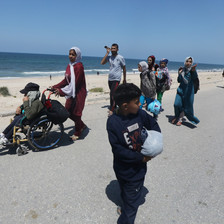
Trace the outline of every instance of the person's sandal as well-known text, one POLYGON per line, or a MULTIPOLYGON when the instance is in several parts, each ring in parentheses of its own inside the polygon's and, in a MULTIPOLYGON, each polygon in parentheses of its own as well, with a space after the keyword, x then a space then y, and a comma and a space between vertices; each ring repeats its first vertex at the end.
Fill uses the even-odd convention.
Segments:
POLYGON ((70 136, 71 140, 75 141, 79 139, 82 133, 87 127, 85 124, 84 125, 80 132, 80 136, 74 135, 70 136))
POLYGON ((182 124, 181 120, 180 122, 179 120, 176 124, 176 126, 181 126, 182 124))
POLYGON ((69 137, 72 139, 70 140, 74 141, 78 140, 80 136, 73 135, 69 137))

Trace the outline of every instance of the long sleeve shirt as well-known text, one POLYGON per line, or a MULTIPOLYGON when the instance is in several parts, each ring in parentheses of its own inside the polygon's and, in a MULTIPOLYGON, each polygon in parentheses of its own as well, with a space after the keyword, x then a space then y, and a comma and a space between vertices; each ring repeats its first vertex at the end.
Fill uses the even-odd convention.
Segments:
POLYGON ((146 165, 143 161, 144 156, 140 153, 142 144, 141 135, 141 131, 144 126, 148 130, 154 130, 160 132, 159 126, 155 119, 144 111, 140 109, 136 115, 132 114, 125 116, 114 114, 108 118, 107 124, 107 128, 109 141, 111 145, 114 158, 113 166, 117 179, 128 181, 137 181, 143 179, 146 173, 147 169, 146 165))
POLYGON ((34 100, 31 104, 31 106, 29 106, 29 101, 24 101, 23 105, 24 109, 24 113, 27 119, 30 120, 36 117, 38 114, 44 107, 40 100, 38 99, 34 100))

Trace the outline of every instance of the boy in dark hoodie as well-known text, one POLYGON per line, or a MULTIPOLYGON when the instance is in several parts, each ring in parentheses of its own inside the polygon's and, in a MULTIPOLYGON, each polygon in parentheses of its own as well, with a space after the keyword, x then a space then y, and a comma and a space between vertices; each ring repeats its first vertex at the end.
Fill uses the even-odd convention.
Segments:
POLYGON ((144 110, 139 109, 140 104, 139 99, 141 95, 141 90, 135 85, 131 83, 126 84, 123 84, 118 87, 114 95, 115 101, 118 107, 114 114, 108 118, 107 127, 109 141, 111 145, 114 158, 113 165, 114 171, 120 186, 121 192, 121 197, 123 201, 123 205, 121 209, 121 214, 117 222, 119 224, 134 224, 134 222, 141 199, 142 190, 147 169, 146 163, 152 158, 148 157, 140 153, 142 146, 141 131, 143 127, 149 130, 154 130, 160 132, 160 128, 155 119, 144 110))

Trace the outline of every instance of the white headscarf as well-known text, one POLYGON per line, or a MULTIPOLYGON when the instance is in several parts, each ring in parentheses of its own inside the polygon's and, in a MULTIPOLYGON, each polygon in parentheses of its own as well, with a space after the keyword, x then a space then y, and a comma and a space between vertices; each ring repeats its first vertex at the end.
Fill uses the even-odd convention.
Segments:
POLYGON ((192 59, 192 66, 194 61, 193 57, 189 56, 185 58, 185 62, 184 65, 185 65, 187 60, 190 59, 192 59))
POLYGON ((77 47, 73 47, 69 50, 74 50, 75 51, 77 56, 76 59, 75 63, 81 62, 81 60, 82 58, 80 49, 77 47))
POLYGON ((29 107, 31 107, 32 102, 36 100, 37 99, 39 99, 40 95, 40 91, 29 91, 27 94, 27 95, 29 99, 29 107))
POLYGON ((75 76, 74 69, 73 67, 76 63, 81 62, 81 58, 82 58, 80 49, 77 47, 73 47, 69 50, 74 50, 76 54, 76 59, 74 63, 69 63, 70 67, 71 77, 70 83, 68 85, 61 89, 66 95, 65 98, 67 99, 71 97, 75 98, 75 76))
POLYGON ((181 73, 181 74, 183 78, 184 83, 187 84, 188 84, 188 81, 185 77, 185 75, 189 73, 192 67, 194 59, 193 61, 193 58, 194 57, 189 56, 185 58, 184 67, 182 72, 181 73), (192 60, 192 63, 190 67, 186 67, 186 62, 189 58, 190 59, 192 60))
POLYGON ((147 62, 143 61, 142 61, 140 62, 139 63, 140 67, 141 65, 142 71, 142 72, 146 71, 148 69, 148 65, 147 62))

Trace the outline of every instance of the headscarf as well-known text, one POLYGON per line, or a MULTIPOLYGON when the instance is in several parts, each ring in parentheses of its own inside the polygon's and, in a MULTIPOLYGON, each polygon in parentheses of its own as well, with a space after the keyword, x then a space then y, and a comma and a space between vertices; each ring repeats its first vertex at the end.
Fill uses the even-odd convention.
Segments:
POLYGON ((185 78, 185 75, 189 73, 192 67, 194 59, 193 61, 193 58, 194 57, 189 56, 185 58, 184 67, 182 72, 181 73, 181 74, 183 78, 184 83, 187 84, 188 84, 188 79, 185 78), (192 60, 192 65, 190 67, 186 67, 186 62, 189 58, 190 59, 192 60))
POLYGON ((69 50, 74 50, 75 51, 77 56, 76 59, 75 63, 81 62, 81 60, 82 58, 80 49, 77 47, 73 47, 69 50))
POLYGON ((185 60, 184 67, 185 65, 187 60, 190 59, 192 60, 192 66, 194 61, 193 57, 189 56, 185 58, 185 60))
MULTIPOLYGON (((67 99, 71 97, 75 98, 75 75, 74 68, 73 66, 79 62, 81 62, 81 60, 82 58, 80 49, 77 47, 73 47, 69 50, 74 50, 76 54, 76 59, 74 63, 69 63, 70 67, 71 76, 70 83, 68 85, 61 89, 66 95, 65 98, 67 99)), ((69 82, 67 75, 66 77, 68 82, 69 82)))
POLYGON ((164 58, 163 57, 160 61, 160 66, 162 62, 165 62, 167 66, 168 62, 168 59, 164 58))
POLYGON ((32 102, 36 100, 37 99, 39 99, 40 95, 40 91, 29 91, 27 94, 27 95, 29 99, 29 107, 31 107, 32 102))
POLYGON ((146 71, 148 69, 148 65, 147 62, 143 61, 142 61, 140 62, 139 63, 140 67, 141 65, 142 71, 142 72, 146 71))
POLYGON ((153 55, 149 56, 148 59, 150 57, 152 59, 152 63, 149 65, 148 66, 149 70, 151 71, 154 65, 155 61, 155 56, 153 55))

